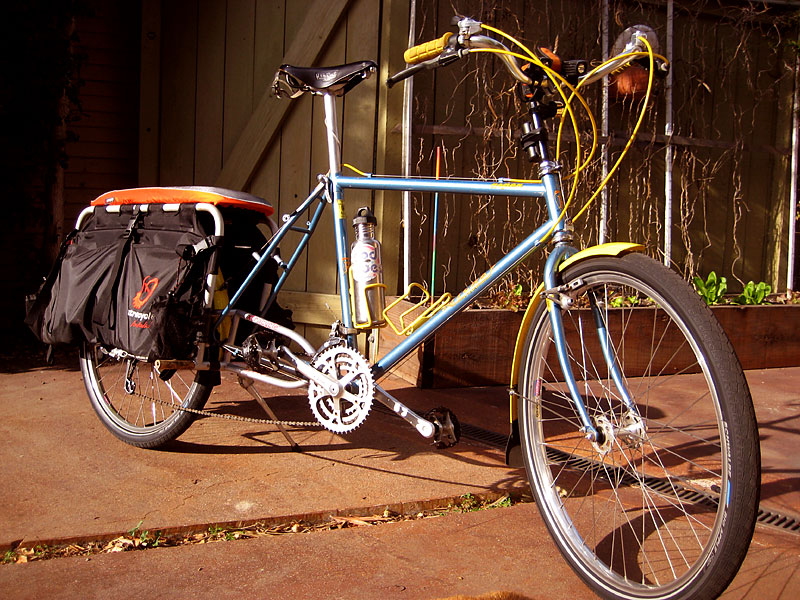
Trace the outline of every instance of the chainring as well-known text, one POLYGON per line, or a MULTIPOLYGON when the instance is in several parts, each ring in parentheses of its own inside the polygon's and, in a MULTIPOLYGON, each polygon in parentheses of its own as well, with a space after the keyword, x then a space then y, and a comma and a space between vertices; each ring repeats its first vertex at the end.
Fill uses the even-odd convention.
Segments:
POLYGON ((333 346, 323 351, 312 360, 312 366, 320 372, 337 381, 341 389, 337 394, 333 394, 318 383, 311 381, 308 388, 308 393, 311 410, 320 424, 330 431, 341 434, 351 432, 363 423, 369 413, 374 395, 375 385, 369 362, 356 351, 346 346, 333 346))

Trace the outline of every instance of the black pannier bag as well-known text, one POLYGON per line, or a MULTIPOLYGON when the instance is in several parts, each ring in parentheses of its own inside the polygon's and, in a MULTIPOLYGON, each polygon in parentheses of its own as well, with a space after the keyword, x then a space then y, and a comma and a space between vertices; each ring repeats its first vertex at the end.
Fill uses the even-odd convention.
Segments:
MULTIPOLYGON (((157 187, 110 191, 92 202, 94 209, 66 239, 54 267, 28 310, 26 321, 38 338, 48 344, 79 344, 84 341, 122 350, 131 355, 150 360, 158 358, 190 359, 194 356, 198 334, 210 342, 210 301, 214 276, 219 274, 220 296, 225 297, 225 288, 237 290, 277 226, 269 218, 273 211, 269 203, 251 194, 210 187, 157 187), (202 210, 200 204, 216 206, 226 234, 224 241, 215 235, 218 226, 207 208, 202 210)), ((269 261, 253 280, 236 307, 270 318, 292 328, 290 312, 275 304, 263 311, 264 292, 277 282, 277 262, 269 261)))
POLYGON ((162 205, 150 204, 145 211, 138 205, 121 205, 111 212, 100 206, 82 223, 81 228, 68 236, 53 270, 39 293, 26 321, 40 340, 48 344, 78 344, 84 341, 122 350, 139 358, 192 358, 196 333, 203 325, 204 292, 209 268, 214 264, 215 238, 206 234, 192 205, 180 205, 177 212, 164 211, 162 205))

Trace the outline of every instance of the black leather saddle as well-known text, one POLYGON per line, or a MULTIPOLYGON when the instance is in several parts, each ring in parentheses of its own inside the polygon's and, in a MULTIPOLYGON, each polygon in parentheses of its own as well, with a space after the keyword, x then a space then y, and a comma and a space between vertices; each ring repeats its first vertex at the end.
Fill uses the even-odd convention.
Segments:
POLYGON ((285 64, 278 69, 273 82, 273 91, 276 96, 281 97, 288 96, 294 98, 305 92, 320 94, 328 93, 337 96, 342 96, 377 70, 377 65, 372 61, 361 61, 338 66, 314 68, 306 67, 297 67, 285 64))

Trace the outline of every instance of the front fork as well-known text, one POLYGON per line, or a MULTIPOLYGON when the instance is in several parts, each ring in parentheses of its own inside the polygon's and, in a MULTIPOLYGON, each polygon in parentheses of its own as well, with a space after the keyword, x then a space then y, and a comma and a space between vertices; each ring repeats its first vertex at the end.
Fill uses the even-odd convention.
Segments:
MULTIPOLYGON (((581 430, 589 441, 604 445, 608 434, 599 430, 588 414, 571 365, 569 349, 564 331, 562 312, 569 309, 574 302, 574 291, 583 284, 579 279, 560 286, 557 281, 557 273, 561 262, 578 252, 575 248, 566 243, 558 243, 547 259, 544 276, 545 284, 544 298, 546 302, 560 367, 582 425, 581 430)), ((628 410, 628 414, 638 418, 638 411, 621 372, 603 313, 594 295, 590 294, 589 300, 596 331, 608 370, 623 402, 628 410)))

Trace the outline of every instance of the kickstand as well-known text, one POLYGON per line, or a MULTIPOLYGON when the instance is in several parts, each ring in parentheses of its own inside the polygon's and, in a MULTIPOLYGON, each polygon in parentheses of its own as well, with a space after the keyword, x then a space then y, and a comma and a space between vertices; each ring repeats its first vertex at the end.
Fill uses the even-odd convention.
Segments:
POLYGON ((244 377, 239 377, 239 383, 245 390, 249 392, 267 414, 271 420, 276 421, 275 425, 283 435, 289 443, 292 451, 297 451, 301 448, 293 439, 288 432, 280 422, 271 408, 257 390, 254 385, 253 381, 244 377))

